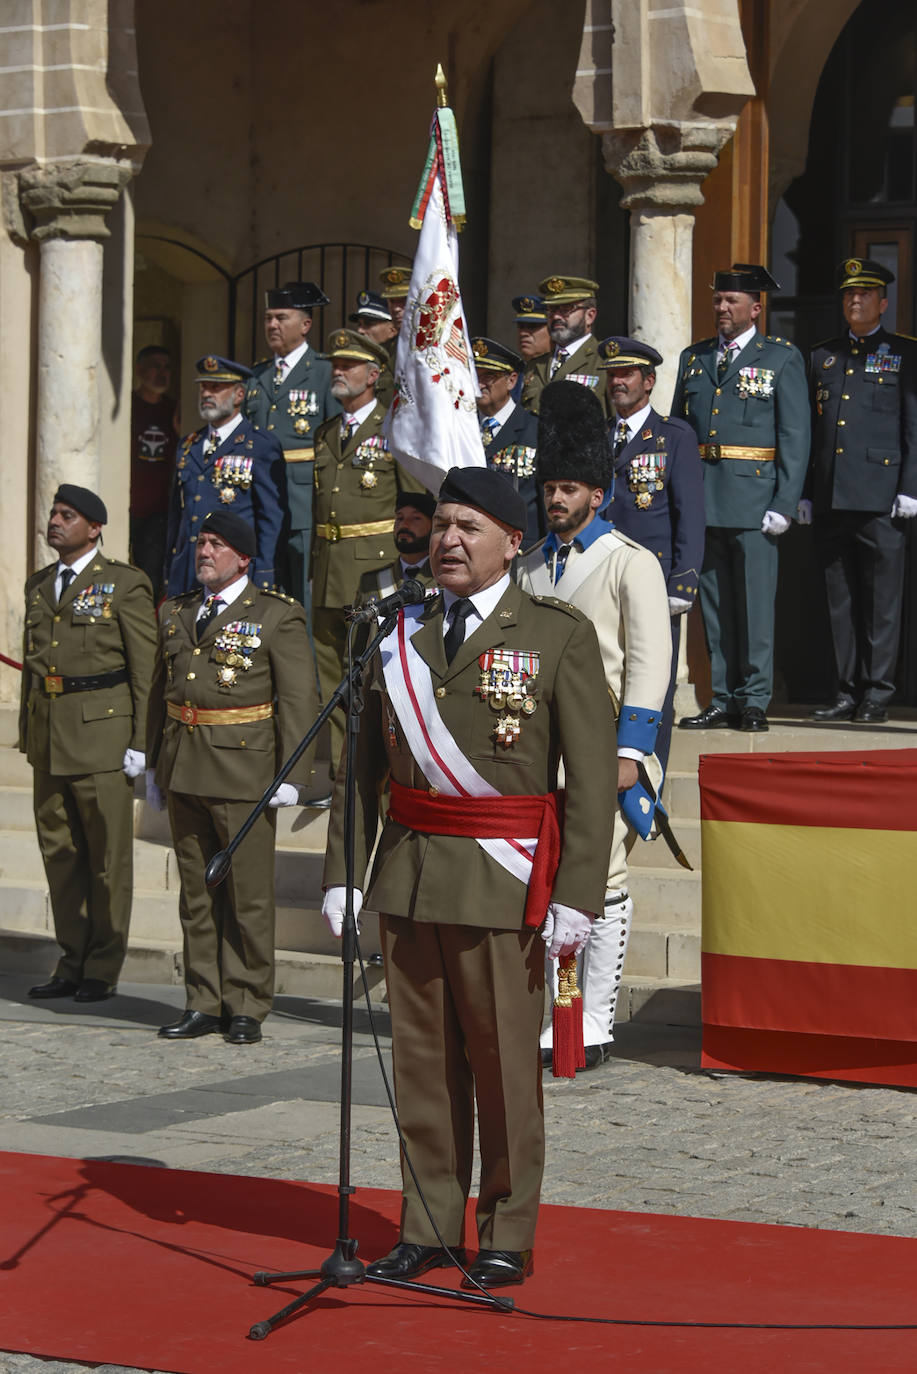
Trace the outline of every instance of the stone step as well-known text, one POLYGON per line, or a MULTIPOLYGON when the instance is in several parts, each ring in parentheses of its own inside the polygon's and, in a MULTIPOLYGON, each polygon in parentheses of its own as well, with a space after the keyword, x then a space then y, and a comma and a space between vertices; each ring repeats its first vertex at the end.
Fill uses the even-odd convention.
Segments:
POLYGON ((663 800, 676 834, 679 835, 678 823, 685 819, 699 821, 700 811, 700 795, 697 774, 686 772, 670 772, 666 779, 663 795, 663 800))
POLYGON ((629 871, 628 888, 633 899, 635 911, 635 926, 640 928, 700 930, 701 906, 701 876, 699 871, 689 872, 676 866, 672 870, 639 866, 629 871))
MULTIPOLYGON (((343 987, 343 972, 339 955, 306 953, 282 949, 277 951, 275 963, 275 993, 313 999, 341 999, 343 987)), ((3 953, 5 971, 31 978, 45 977, 53 970, 59 951, 53 937, 36 932, 11 931, 0 927, 0 949, 3 953)), ((149 941, 130 945, 121 976, 125 982, 178 985, 183 983, 181 954, 162 942, 149 941)), ((366 964, 367 979, 373 1001, 381 1003, 385 998, 385 982, 382 968, 375 964, 366 964)), ((356 998, 362 998, 362 981, 359 966, 354 967, 354 989, 356 998)))
POLYGON ((635 925, 630 937, 624 968, 624 977, 643 977, 653 979, 671 979, 699 983, 701 970, 700 950, 701 940, 700 931, 642 928, 635 925))
POLYGON ((701 1022, 701 990, 699 984, 670 979, 656 979, 633 977, 624 977, 619 995, 616 1017, 619 1021, 632 1020, 669 1025, 698 1026, 701 1022))
POLYGON ((699 755, 713 753, 755 753, 866 750, 917 747, 917 711, 892 709, 893 718, 883 725, 866 727, 851 722, 818 724, 807 720, 809 707, 799 707, 796 714, 769 713, 771 729, 767 732, 749 734, 733 730, 687 731, 674 728, 668 765, 674 773, 696 770, 699 755))
MULTIPOLYGON (((0 706, 0 747, 8 745, 16 746, 18 742, 18 718, 19 714, 18 705, 4 704, 0 706)), ((9 675, 7 686, 12 682, 14 671, 16 680, 15 692, 18 698, 19 684, 19 673, 0 664, 0 673, 9 675)))
POLYGON ((31 794, 32 782, 32 770, 25 755, 19 752, 17 748, 9 746, 0 747, 0 787, 9 785, 28 788, 31 794))

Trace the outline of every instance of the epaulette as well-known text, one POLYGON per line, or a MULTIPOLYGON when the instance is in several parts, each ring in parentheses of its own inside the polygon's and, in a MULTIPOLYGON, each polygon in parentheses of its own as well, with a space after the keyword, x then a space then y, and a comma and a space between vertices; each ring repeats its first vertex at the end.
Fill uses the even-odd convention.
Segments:
POLYGON ((197 588, 181 593, 167 595, 163 601, 173 601, 182 603, 196 599, 201 599, 202 595, 202 588, 197 588))
POLYGON ((59 560, 55 561, 36 571, 27 578, 25 585, 25 591, 28 592, 47 574, 56 567, 59 560))
POLYGON ((900 331, 895 331, 896 336, 902 338, 906 339, 911 342, 917 342, 917 337, 904 333, 900 331))
POLYGON ((134 571, 142 571, 134 565, 126 561, 117 559, 113 557, 108 557, 106 561, 111 565, 134 571))
POLYGON ((532 599, 535 603, 564 612, 576 620, 584 620, 588 618, 579 610, 568 603, 554 596, 532 595, 532 599))
POLYGON ((836 338, 822 340, 812 345, 812 352, 822 348, 832 350, 836 350, 840 345, 841 341, 836 338))
POLYGON ((791 341, 778 336, 770 336, 765 336, 765 340, 770 343, 779 344, 790 349, 794 346, 791 341))
POLYGON ((268 588, 261 586, 257 586, 256 590, 262 594, 274 597, 292 605, 300 605, 301 603, 297 602, 295 598, 275 588, 268 588))

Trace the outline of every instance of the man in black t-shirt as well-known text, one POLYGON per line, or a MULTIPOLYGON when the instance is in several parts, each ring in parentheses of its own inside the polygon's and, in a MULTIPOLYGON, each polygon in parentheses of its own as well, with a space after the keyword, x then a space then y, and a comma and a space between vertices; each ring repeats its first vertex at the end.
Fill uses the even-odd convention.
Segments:
POLYGON ((130 502, 130 560, 149 576, 157 600, 161 591, 169 500, 177 443, 177 401, 167 394, 171 381, 171 359, 167 350, 161 346, 151 345, 140 350, 136 358, 137 389, 132 392, 130 502))

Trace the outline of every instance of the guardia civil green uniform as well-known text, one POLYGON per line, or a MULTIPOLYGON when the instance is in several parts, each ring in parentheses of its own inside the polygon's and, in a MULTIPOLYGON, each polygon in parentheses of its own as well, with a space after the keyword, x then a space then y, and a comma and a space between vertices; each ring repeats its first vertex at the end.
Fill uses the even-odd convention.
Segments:
MULTIPOLYGON (((755 333, 718 374, 718 340, 716 336, 695 343, 681 353, 671 414, 686 419, 695 431, 704 465, 706 536, 704 563, 699 581, 699 595, 710 657, 714 708, 739 721, 750 708, 766 712, 773 685, 774 614, 778 564, 776 537, 762 532, 762 521, 768 510, 791 520, 795 515, 806 472, 809 453, 809 400, 804 359, 788 340, 755 333)), ((716 273, 716 290, 756 293, 768 285, 755 275, 744 286, 744 272, 716 273)))
POLYGON ((62 949, 54 977, 76 985, 91 979, 112 988, 116 983, 126 952, 132 900, 133 784, 121 770, 127 748, 142 751, 155 645, 155 618, 150 581, 142 572, 97 551, 56 603, 55 595, 56 562, 35 573, 25 585, 26 600, 18 745, 32 766, 35 821, 49 889, 56 938, 62 949))
MULTIPOLYGON (((291 597, 258 589, 248 581, 240 596, 211 621, 197 639, 196 620, 202 604, 201 591, 165 600, 160 611, 160 630, 149 712, 146 756, 165 792, 181 882, 180 913, 183 936, 187 1010, 218 1017, 246 1016, 261 1022, 271 1009, 274 977, 274 853, 276 812, 266 808, 242 844, 227 880, 210 892, 204 878, 207 863, 236 833, 280 767, 303 738, 318 711, 304 609, 291 597)), ((301 759, 287 781, 307 785, 310 779, 311 755, 301 759)))

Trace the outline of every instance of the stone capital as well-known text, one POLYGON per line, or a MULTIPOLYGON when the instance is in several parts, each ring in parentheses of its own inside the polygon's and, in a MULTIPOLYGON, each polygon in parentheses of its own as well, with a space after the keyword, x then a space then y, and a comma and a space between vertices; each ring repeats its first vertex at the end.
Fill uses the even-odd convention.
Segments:
POLYGON ((107 216, 132 178, 135 170, 130 164, 113 160, 95 161, 82 158, 26 170, 19 174, 19 197, 32 238, 40 242, 55 238, 101 240, 109 236, 107 216))
POLYGON ((605 167, 623 187, 622 207, 632 209, 658 209, 674 213, 690 213, 704 201, 700 186, 717 165, 719 153, 734 131, 735 119, 723 122, 676 125, 657 124, 648 128, 622 129, 602 134, 602 148, 605 167))

